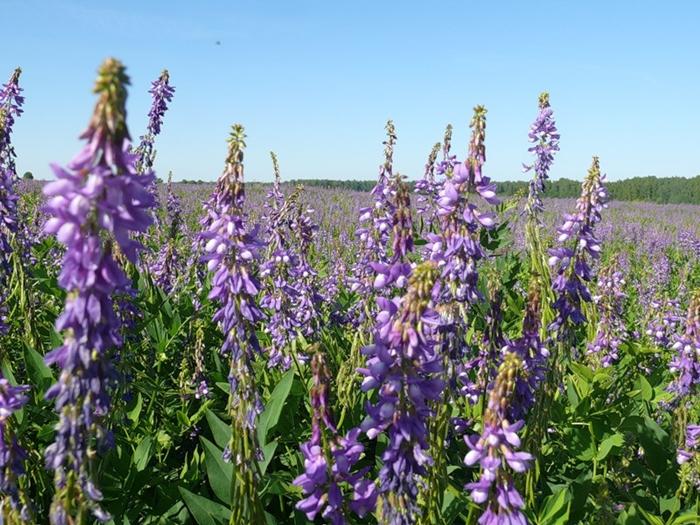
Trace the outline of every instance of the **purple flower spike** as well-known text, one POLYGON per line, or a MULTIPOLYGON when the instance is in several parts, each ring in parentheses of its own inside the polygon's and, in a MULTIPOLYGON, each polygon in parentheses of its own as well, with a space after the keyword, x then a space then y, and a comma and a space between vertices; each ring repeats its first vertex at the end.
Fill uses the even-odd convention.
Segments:
POLYGON ((56 364, 61 370, 59 380, 47 393, 47 398, 54 399, 59 419, 54 443, 46 449, 46 466, 55 472, 55 493, 50 515, 52 523, 59 524, 75 519, 87 509, 101 522, 110 519, 98 504, 102 497, 92 477, 92 462, 97 446, 108 443, 108 430, 101 422, 110 410, 109 390, 114 381, 114 370, 107 353, 121 346, 120 323, 115 313, 112 297, 116 290, 124 288, 128 281, 113 255, 117 249, 133 262, 141 245, 132 239, 132 233, 145 231, 151 223, 149 209, 154 202, 146 187, 155 177, 150 171, 139 175, 136 170, 137 156, 130 152, 125 105, 129 80, 121 63, 110 57, 100 68, 95 89, 99 98, 87 130, 80 136, 88 142, 66 168, 53 167, 58 180, 45 186, 44 193, 48 197, 47 212, 51 215, 44 228, 67 247, 58 281, 67 294, 65 309, 56 322, 56 330, 64 333, 64 343, 46 356, 46 364, 56 364))
POLYGON ((428 420, 432 414, 429 403, 439 398, 444 386, 441 378, 443 356, 438 352, 437 333, 440 323, 439 315, 433 310, 434 301, 439 295, 438 270, 432 262, 426 262, 416 267, 410 275, 407 292, 403 297, 392 300, 379 298, 378 303, 381 310, 377 317, 374 336, 374 344, 362 349, 367 358, 366 367, 358 370, 364 376, 362 391, 377 390, 378 402, 367 406, 368 416, 361 426, 371 440, 381 433, 387 434, 388 444, 382 456, 383 464, 379 474, 379 490, 382 500, 383 523, 402 524, 414 523, 419 511, 416 501, 421 478, 427 471, 426 466, 432 463, 428 450, 428 420))
POLYGON ((27 522, 21 517, 29 512, 24 502, 24 495, 20 493, 18 479, 25 474, 24 463, 27 454, 20 446, 8 423, 13 414, 24 406, 28 400, 24 392, 29 391, 29 386, 12 386, 5 378, 0 376, 0 511, 3 517, 9 518, 8 522, 21 523, 27 522), (16 518, 14 522, 10 517, 16 518))
POLYGON ((555 274, 552 285, 556 298, 554 305, 557 315, 550 328, 559 331, 561 337, 566 330, 562 330, 567 320, 580 325, 585 319, 580 306, 582 302, 590 302, 592 298, 587 285, 592 280, 592 272, 589 265, 589 260, 599 258, 601 250, 601 242, 594 235, 594 227, 601 219, 601 212, 607 201, 607 192, 604 185, 605 177, 601 176, 598 157, 594 157, 592 165, 582 185, 582 192, 576 204, 576 212, 572 215, 565 215, 563 224, 557 229, 560 246, 550 250, 549 264, 555 274))
POLYGON ((361 517, 374 509, 377 496, 375 484, 364 477, 368 469, 358 469, 353 468, 364 452, 364 447, 358 440, 360 429, 353 429, 344 436, 339 435, 330 415, 328 395, 328 387, 330 383, 330 375, 322 354, 317 352, 312 359, 313 385, 311 390, 312 420, 312 432, 311 439, 300 447, 304 458, 305 472, 294 480, 294 484, 302 489, 306 497, 297 503, 297 509, 303 512, 310 521, 321 515, 326 522, 335 525, 344 525, 350 510, 361 517), (345 494, 343 489, 346 485, 352 488, 352 496, 345 494))
POLYGON ((668 365, 675 378, 667 389, 675 395, 673 403, 677 404, 683 399, 700 394, 700 291, 696 291, 691 299, 688 311, 684 333, 675 337, 675 341, 671 348, 677 353, 668 365))
POLYGON ((257 523, 265 521, 257 490, 257 461, 261 455, 255 429, 257 416, 262 412, 262 403, 256 386, 253 362, 260 349, 255 326, 264 316, 254 300, 261 287, 252 269, 264 244, 257 238, 257 229, 249 230, 244 209, 245 198, 243 164, 245 137, 243 126, 235 124, 228 142, 228 153, 224 170, 206 207, 206 215, 201 223, 205 230, 199 235, 204 245, 204 259, 212 276, 212 287, 208 297, 220 305, 212 320, 219 325, 224 338, 221 353, 230 359, 229 378, 230 394, 229 409, 232 420, 232 438, 225 452, 225 457, 235 461, 240 482, 236 483, 232 498, 232 508, 239 512, 232 517, 234 523, 257 523))
POLYGON ((17 68, 0 92, 0 336, 7 334, 8 328, 5 319, 7 312, 5 304, 5 297, 12 267, 11 259, 13 248, 10 242, 12 238, 20 233, 17 203, 19 198, 16 190, 17 178, 15 163, 16 155, 11 143, 11 137, 15 119, 21 115, 24 98, 21 94, 22 90, 19 86, 19 80, 21 73, 21 69, 17 68))
POLYGON ((544 192, 546 182, 549 178, 549 172, 554 159, 554 154, 559 151, 559 136, 549 101, 549 94, 545 92, 540 95, 539 102, 539 112, 530 129, 529 140, 533 145, 527 150, 535 155, 535 162, 531 165, 524 165, 524 171, 534 171, 534 176, 530 182, 526 210, 529 216, 539 221, 538 217, 544 210, 541 197, 544 192))
POLYGON ((618 361, 620 356, 620 347, 628 335, 623 316, 624 310, 624 303, 627 296, 624 291, 625 281, 622 272, 618 271, 619 263, 614 258, 609 265, 601 271, 598 281, 598 294, 593 299, 599 314, 599 319, 595 339, 589 344, 587 354, 597 363, 604 367, 608 367, 618 361))
POLYGON ((488 404, 483 417, 483 428, 480 436, 465 437, 465 441, 470 450, 463 461, 468 466, 480 465, 481 475, 478 481, 467 484, 465 488, 470 491, 470 497, 476 504, 486 504, 486 508, 479 520, 479 524, 526 524, 527 520, 522 511, 525 505, 515 486, 513 474, 521 474, 528 470, 532 457, 529 453, 517 451, 520 441, 518 433, 524 425, 523 419, 510 424, 509 415, 513 394, 516 388, 516 378, 523 373, 523 361, 516 353, 507 353, 504 358, 489 394, 488 404))

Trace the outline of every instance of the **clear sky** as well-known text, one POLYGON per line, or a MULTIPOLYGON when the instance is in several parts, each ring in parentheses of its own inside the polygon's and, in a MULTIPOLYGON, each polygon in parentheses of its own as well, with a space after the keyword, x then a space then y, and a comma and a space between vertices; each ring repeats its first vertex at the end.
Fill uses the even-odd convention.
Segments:
POLYGON ((76 137, 87 123, 94 101, 91 91, 97 65, 109 55, 125 62, 132 80, 128 105, 131 134, 136 140, 144 129, 149 104, 148 85, 166 67, 177 92, 157 143, 156 169, 162 178, 172 168, 176 179, 215 179, 221 171, 229 125, 243 122, 248 133, 247 179, 271 180, 270 149, 278 153, 284 178, 373 179, 381 159, 384 122, 391 117, 397 125, 396 169, 412 178, 420 177, 430 147, 441 138, 447 122, 455 125, 454 149, 461 158, 465 153, 471 109, 476 103, 488 106, 486 173, 498 180, 523 178, 521 163, 528 160, 527 130, 536 113, 538 92, 548 89, 562 138, 552 177, 582 178, 594 153, 611 180, 634 176, 693 176, 700 173, 700 2, 620 1, 361 1, 178 1, 0 0, 3 23, 0 70, 3 83, 17 64, 24 69, 25 113, 15 127, 19 171, 32 170, 38 178, 51 177, 48 162, 66 163, 81 147, 76 137))

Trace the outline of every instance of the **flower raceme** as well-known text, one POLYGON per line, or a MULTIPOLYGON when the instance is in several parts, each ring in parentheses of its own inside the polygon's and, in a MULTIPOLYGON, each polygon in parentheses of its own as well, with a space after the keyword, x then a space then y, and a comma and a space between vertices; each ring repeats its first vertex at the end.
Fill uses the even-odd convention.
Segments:
POLYGON ((444 386, 443 381, 439 378, 443 365, 436 338, 440 319, 432 307, 439 294, 438 270, 434 263, 426 262, 414 268, 409 278, 408 289, 403 297, 394 299, 378 298, 380 310, 374 332, 374 344, 362 349, 367 358, 366 367, 358 370, 364 377, 362 391, 377 391, 378 401, 367 406, 368 415, 361 427, 372 440, 382 433, 386 434, 389 442, 382 456, 383 464, 379 473, 379 491, 382 502, 381 511, 383 522, 400 525, 413 523, 419 511, 416 501, 421 477, 426 474, 426 466, 432 461, 428 453, 428 420, 432 413, 429 403, 439 398, 444 386))
POLYGON ((364 477, 369 468, 353 469, 365 449, 358 440, 361 429, 353 429, 344 436, 338 434, 330 413, 328 394, 330 375, 322 354, 318 351, 312 359, 313 385, 311 390, 312 422, 312 438, 301 446, 304 462, 305 472, 294 480, 294 484, 301 487, 306 497, 297 504, 297 508, 305 514, 309 520, 314 520, 318 514, 334 525, 344 525, 350 510, 362 517, 374 508, 377 497, 375 484, 364 477), (345 487, 352 490, 352 498, 344 494, 345 487))
POLYGON ((130 151, 125 105, 129 80, 121 63, 110 57, 100 67, 94 91, 99 97, 87 129, 81 136, 87 144, 65 168, 53 166, 57 180, 45 186, 44 193, 48 197, 47 210, 51 216, 45 224, 46 233, 52 233, 67 247, 58 281, 67 294, 65 309, 56 322, 56 330, 65 334, 63 343, 44 358, 61 369, 58 381, 47 393, 47 397, 54 400, 59 419, 54 443, 46 449, 46 466, 54 471, 56 492, 51 509, 51 523, 61 525, 82 519, 88 509, 100 521, 109 521, 109 516, 99 505, 102 496, 93 477, 91 464, 97 448, 106 442, 108 430, 102 422, 110 410, 109 388, 116 378, 108 352, 121 347, 119 319, 115 314, 111 295, 129 282, 112 254, 116 246, 133 262, 141 245, 132 238, 132 233, 145 231, 151 223, 149 212, 153 199, 146 189, 155 176, 150 172, 136 173, 137 156, 130 151))

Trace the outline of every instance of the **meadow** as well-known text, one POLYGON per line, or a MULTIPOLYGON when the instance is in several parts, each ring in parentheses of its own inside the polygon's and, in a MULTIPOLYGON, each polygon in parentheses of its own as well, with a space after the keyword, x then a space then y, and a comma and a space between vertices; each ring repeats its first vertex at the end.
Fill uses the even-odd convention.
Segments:
POLYGON ((222 152, 223 172, 212 184, 180 184, 153 172, 158 134, 167 132, 167 106, 176 94, 165 71, 151 85, 153 104, 142 136, 132 144, 126 125, 127 75, 122 63, 108 58, 98 70, 95 110, 82 136, 86 146, 71 160, 59 159, 53 182, 19 180, 11 136, 24 104, 17 69, 0 94, 0 523, 113 524, 525 524, 700 524, 700 206, 610 201, 601 159, 583 167, 579 199, 548 199, 548 174, 560 147, 554 112, 545 93, 533 107, 533 126, 523 131, 524 156, 530 155, 528 192, 500 199, 488 174, 486 109, 475 106, 468 145, 452 146, 450 125, 427 157, 423 178, 412 189, 393 169, 393 151, 401 144, 390 120, 376 184, 370 193, 284 183, 284 166, 271 154, 271 184, 245 183, 245 131, 235 123, 222 152))

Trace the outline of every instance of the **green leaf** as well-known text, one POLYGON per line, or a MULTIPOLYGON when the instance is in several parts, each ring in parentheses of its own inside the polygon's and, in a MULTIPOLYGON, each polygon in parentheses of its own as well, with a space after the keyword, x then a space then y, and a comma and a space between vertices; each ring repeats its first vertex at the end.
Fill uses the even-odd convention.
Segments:
POLYGON ((647 379, 643 376, 639 375, 635 384, 635 388, 639 389, 641 395, 641 399, 645 401, 649 401, 653 399, 654 395, 654 391, 647 379))
POLYGON ((279 382, 275 387, 267 402, 266 407, 259 420, 258 429, 258 439, 261 445, 267 443, 267 434, 277 423, 292 386, 294 378, 294 370, 289 370, 284 374, 279 382))
POLYGON ((547 497, 543 508, 540 513, 537 521, 538 525, 563 525, 569 522, 569 509, 570 505, 568 502, 569 496, 567 488, 561 488, 558 492, 547 497))
POLYGON ((263 461, 259 462, 259 466, 262 474, 264 475, 273 457, 278 444, 278 440, 275 440, 262 446, 262 450, 264 458, 263 461))
POLYGON ((657 516, 651 514, 645 510, 641 506, 637 506, 637 508, 642 515, 648 523, 650 525, 664 525, 664 520, 657 516))
POLYGON ((177 487, 185 503, 192 516, 198 525, 223 525, 228 523, 231 514, 228 508, 218 503, 192 493, 182 487, 177 487))
POLYGON ((231 499, 231 488, 233 472, 233 465, 224 461, 222 456, 223 452, 213 443, 202 436, 199 437, 205 451, 205 461, 208 481, 215 495, 224 503, 230 503, 231 499))
POLYGON ((205 413, 206 418, 213 436, 215 443, 222 449, 228 445, 232 435, 231 427, 220 419, 211 411, 208 409, 205 413))
POLYGON ((50 368, 45 364, 43 356, 35 350, 25 346, 24 353, 24 358, 27 368, 27 372, 33 385, 38 385, 42 393, 54 380, 53 375, 50 368))
POLYGON ((148 464, 149 461, 152 454, 152 445, 153 441, 150 436, 145 436, 140 442, 133 454, 133 462, 136 467, 136 471, 140 472, 144 470, 148 464))
POLYGON ((608 437, 603 440, 598 449, 597 460, 600 461, 606 458, 614 447, 621 447, 624 443, 624 437, 621 433, 616 433, 608 437))
POLYGON ((141 411, 143 404, 143 400, 140 391, 137 396, 134 408, 127 412, 127 416, 130 421, 135 424, 139 421, 141 411))
POLYGON ((594 375, 592 370, 586 366, 572 361, 568 365, 572 372, 577 376, 587 382, 593 381, 594 375))
POLYGON ((669 525, 678 525, 695 524, 700 523, 700 514, 691 511, 691 512, 681 515, 675 518, 669 525))

